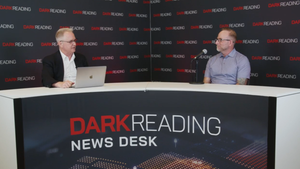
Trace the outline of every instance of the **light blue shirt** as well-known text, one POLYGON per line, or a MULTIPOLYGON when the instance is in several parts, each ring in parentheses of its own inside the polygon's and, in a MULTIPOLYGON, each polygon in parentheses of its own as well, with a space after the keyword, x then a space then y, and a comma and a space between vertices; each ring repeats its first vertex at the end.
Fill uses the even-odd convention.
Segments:
POLYGON ((209 59, 207 63, 204 77, 207 77, 211 79, 211 83, 220 84, 236 84, 238 78, 243 78, 250 79, 250 71, 251 73, 250 63, 247 57, 240 53, 234 49, 225 57, 220 53, 218 54, 209 59))

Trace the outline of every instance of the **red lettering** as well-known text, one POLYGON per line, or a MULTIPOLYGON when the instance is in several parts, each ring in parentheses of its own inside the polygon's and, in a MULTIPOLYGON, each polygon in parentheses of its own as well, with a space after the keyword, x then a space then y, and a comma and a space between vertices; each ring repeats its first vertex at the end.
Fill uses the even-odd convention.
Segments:
POLYGON ((150 31, 150 28, 144 28, 144 31, 150 31))
POLYGON ((290 57, 290 61, 300 61, 300 57, 290 57))
POLYGON ((199 29, 199 26, 191 26, 191 29, 199 29))
POLYGON ((86 134, 87 134, 91 131, 89 130, 96 130, 97 133, 100 133, 100 130, 98 125, 94 117, 92 116, 91 116, 88 123, 85 133, 86 134))
POLYGON ((136 17, 136 14, 129 14, 129 17, 136 17))
POLYGON ((160 14, 153 14, 153 17, 160 17, 160 14))
POLYGON ((253 22, 253 26, 263 26, 265 24, 262 22, 253 22))
POLYGON ((269 8, 274 7, 280 7, 280 3, 272 3, 274 4, 270 3, 268 5, 269 8))
POLYGON ((182 12, 177 12, 177 15, 184 15, 184 11, 180 11, 182 12))
POLYGON ((17 81, 17 78, 5 78, 5 82, 16 81, 17 81))
POLYGON ((117 115, 116 118, 117 131, 120 131, 120 127, 123 126, 123 127, 126 131, 130 131, 130 130, 126 124, 124 122, 129 116, 130 115, 125 115, 120 121, 120 115, 117 115))
POLYGON ((185 72, 185 70, 183 69, 177 69, 177 72, 185 72))
POLYGON ((220 28, 229 27, 229 24, 220 24, 219 28, 220 26, 220 28))
POLYGON ((106 74, 113 74, 113 72, 111 71, 107 71, 106 74))
POLYGON ((243 10, 243 6, 239 6, 241 7, 233 7, 233 11, 242 10, 243 10))
POLYGON ((113 116, 109 115, 107 116, 102 116, 101 119, 101 126, 102 132, 105 132, 105 129, 106 127, 110 127, 111 131, 115 132, 115 129, 113 125, 115 124, 115 118, 113 116), (110 122, 108 122, 105 120, 110 120, 110 122))
POLYGON ((79 11, 73 10, 73 14, 82 14, 82 11, 79 11))
POLYGON ((50 12, 50 9, 44 8, 39 8, 39 12, 50 12))
POLYGON ((252 56, 252 60, 262 60, 262 56, 252 56))
POLYGON ((80 118, 71 118, 70 121, 70 127, 71 135, 78 135, 84 133, 85 127, 85 123, 84 119, 80 118), (76 122, 80 122, 81 124, 81 129, 79 131, 75 131, 75 128, 74 123, 76 122))
POLYGON ((100 30, 100 27, 91 27, 91 30, 100 30))
POLYGON ((166 55, 166 58, 172 58, 174 56, 172 55, 166 55))
POLYGON ((211 40, 207 40, 205 41, 204 39, 203 44, 212 44, 212 41, 211 40))
POLYGON ((92 60, 101 60, 101 57, 92 57, 92 60))
POLYGON ((26 64, 31 63, 36 63, 38 62, 34 59, 30 59, 32 60, 25 60, 25 62, 26 64))
POLYGON ((103 45, 112 45, 112 42, 103 42, 103 45))
POLYGON ((15 43, 10 42, 8 43, 3 42, 2 44, 4 47, 9 46, 15 46, 15 43))
POLYGON ((23 29, 35 29, 35 26, 33 25, 23 25, 23 29))
POLYGON ((238 40, 237 39, 236 44, 242 44, 244 42, 242 40, 238 40))
POLYGON ((127 56, 120 56, 120 59, 127 59, 127 56))
POLYGON ((50 42, 44 43, 42 41, 41 46, 52 46, 52 42, 51 44, 50 42))
POLYGON ((103 12, 103 15, 107 15, 110 16, 111 14, 111 12, 103 12))
POLYGON ((152 56, 150 55, 144 55, 144 58, 150 58, 152 56))
POLYGON ((130 69, 130 72, 137 72, 137 69, 130 69))
POLYGON ((119 28, 119 31, 126 31, 128 29, 126 28, 119 28))
POLYGON ((184 44, 184 41, 177 41, 177 44, 184 44))
POLYGON ((299 24, 300 22, 300 20, 293 20, 292 19, 291 24, 299 24))
POLYGON ((82 42, 76 42, 76 46, 84 46, 84 43, 82 42))
POLYGON ((146 4, 150 4, 150 1, 148 0, 149 1, 144 0, 143 3, 146 4))
POLYGON ((159 41, 154 41, 154 44, 161 44, 161 42, 159 41))
POLYGON ((279 39, 267 39, 267 43, 279 43, 279 39))
POLYGON ((137 45, 137 42, 129 42, 129 45, 137 45))
POLYGON ((167 27, 164 29, 169 30, 173 30, 173 27, 167 27))
POLYGON ((0 5, 0 9, 3 10, 12 10, 12 6, 4 6, 0 5))
POLYGON ((154 68, 154 71, 161 71, 161 68, 154 68))
POLYGON ((208 10, 203 10, 203 13, 212 13, 212 9, 206 9, 208 10))

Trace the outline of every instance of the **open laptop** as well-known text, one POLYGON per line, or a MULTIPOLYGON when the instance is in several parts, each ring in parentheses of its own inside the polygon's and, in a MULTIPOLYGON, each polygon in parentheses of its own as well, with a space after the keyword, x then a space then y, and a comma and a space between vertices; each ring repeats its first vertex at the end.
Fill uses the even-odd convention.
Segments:
POLYGON ((78 67, 77 70, 76 82, 74 88, 79 88, 92 87, 96 87, 103 86, 105 82, 106 70, 106 66, 94 66, 90 67, 78 67))

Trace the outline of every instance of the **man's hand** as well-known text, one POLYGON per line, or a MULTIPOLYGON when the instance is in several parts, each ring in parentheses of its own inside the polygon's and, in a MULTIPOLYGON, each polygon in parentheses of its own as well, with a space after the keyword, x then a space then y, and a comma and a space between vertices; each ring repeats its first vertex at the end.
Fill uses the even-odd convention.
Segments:
POLYGON ((71 81, 66 80, 68 81, 54 83, 53 85, 54 87, 63 88, 69 88, 75 83, 71 81))

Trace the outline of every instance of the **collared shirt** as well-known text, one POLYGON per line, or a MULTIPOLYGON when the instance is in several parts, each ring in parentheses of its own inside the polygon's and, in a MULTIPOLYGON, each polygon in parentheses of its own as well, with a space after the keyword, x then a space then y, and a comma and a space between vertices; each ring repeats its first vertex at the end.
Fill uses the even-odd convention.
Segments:
POLYGON ((69 58, 64 54, 60 51, 60 53, 62 57, 64 69, 64 76, 63 81, 69 80, 70 81, 74 82, 74 83, 76 82, 76 78, 77 72, 75 62, 75 57, 74 52, 71 58, 71 60, 69 60, 69 58))
POLYGON ((204 77, 208 77, 211 79, 211 83, 222 84, 236 84, 238 78, 243 78, 250 79, 250 74, 251 70, 250 65, 248 58, 234 49, 228 54, 228 55, 224 57, 221 52, 208 60, 207 64, 204 77))

